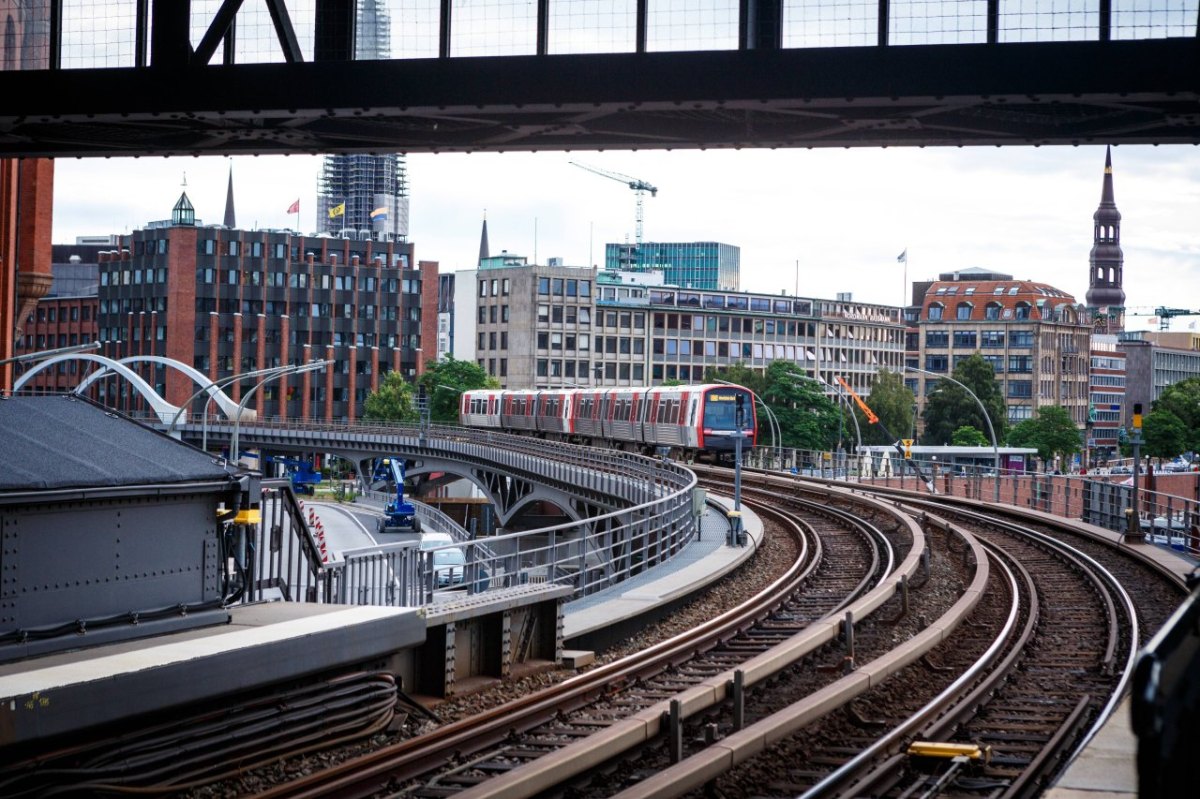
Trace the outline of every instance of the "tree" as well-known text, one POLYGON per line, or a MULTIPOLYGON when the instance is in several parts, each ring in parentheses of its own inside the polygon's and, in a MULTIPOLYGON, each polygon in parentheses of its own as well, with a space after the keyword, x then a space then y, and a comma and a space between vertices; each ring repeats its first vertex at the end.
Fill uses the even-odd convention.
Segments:
POLYGON ((363 418, 372 421, 412 422, 419 420, 413 397, 414 393, 412 385, 406 381, 399 372, 391 371, 386 374, 378 389, 370 393, 365 400, 363 418))
POLYGON ((761 398, 766 390, 767 382, 765 376, 748 367, 742 362, 738 361, 726 367, 717 368, 709 367, 705 372, 704 378, 706 382, 714 382, 721 381, 742 386, 752 391, 761 398))
POLYGON ((463 392, 483 388, 500 388, 499 380, 488 375, 484 369, 472 361, 458 360, 449 354, 428 366, 418 380, 428 400, 431 421, 455 423, 459 420, 459 400, 463 392))
MULTIPOLYGON (((948 380, 938 380, 928 397, 923 415, 925 430, 922 440, 925 444, 942 445, 950 442, 956 429, 963 426, 972 426, 979 430, 988 430, 988 424, 974 398, 959 386, 948 380)), ((997 441, 1004 440, 1008 429, 1006 405, 992 367, 978 352, 956 365, 952 377, 972 391, 985 408, 997 441)))
POLYGON ((1044 462, 1044 468, 1048 468, 1055 455, 1062 456, 1064 460, 1081 449, 1080 431, 1067 410, 1059 406, 1047 406, 1039 409, 1035 418, 1021 422, 1008 434, 1008 441, 1011 446, 1036 448, 1038 457, 1044 462))
POLYGON ((869 425, 864 414, 856 408, 854 412, 858 418, 864 444, 893 445, 897 439, 907 438, 912 430, 915 398, 912 392, 905 384, 900 374, 880 369, 865 401, 879 419, 881 425, 869 425))
POLYGON ((1188 450, 1188 429, 1183 421, 1172 412, 1164 410, 1154 410, 1143 419, 1144 454, 1161 459, 1171 459, 1188 450))
MULTIPOLYGON (((763 379, 766 386, 760 397, 774 412, 778 420, 783 446, 814 450, 830 450, 842 423, 841 411, 824 392, 821 384, 806 375, 801 368, 792 362, 777 360, 770 364, 763 379)), ((760 422, 760 441, 762 439, 760 422)))
POLYGON ((1185 447, 1182 451, 1200 452, 1200 377, 1193 377, 1173 384, 1165 388, 1159 398, 1153 404, 1153 411, 1163 411, 1170 412, 1183 423, 1185 430, 1185 447))
POLYGON ((953 434, 951 442, 952 446, 967 447, 976 447, 989 446, 991 443, 982 431, 970 426, 963 426, 956 429, 953 434))

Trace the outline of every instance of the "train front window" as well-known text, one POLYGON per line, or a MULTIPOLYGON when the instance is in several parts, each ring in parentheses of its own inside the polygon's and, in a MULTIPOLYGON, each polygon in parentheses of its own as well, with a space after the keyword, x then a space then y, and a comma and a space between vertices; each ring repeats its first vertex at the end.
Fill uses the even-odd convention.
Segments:
POLYGON ((704 418, 704 427, 710 429, 733 430, 736 426, 737 398, 742 396, 743 408, 743 427, 748 428, 752 422, 750 410, 752 399, 748 393, 743 390, 714 390, 707 393, 705 397, 704 418))

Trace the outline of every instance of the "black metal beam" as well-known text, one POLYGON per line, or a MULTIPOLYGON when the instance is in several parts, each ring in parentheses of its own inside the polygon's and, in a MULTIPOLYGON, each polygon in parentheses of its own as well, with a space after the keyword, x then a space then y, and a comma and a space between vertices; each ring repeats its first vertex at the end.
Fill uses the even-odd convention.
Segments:
POLYGON ((476 151, 615 148, 897 146, 1108 143, 1200 143, 1200 41, 1192 38, 1127 41, 954 45, 429 59, 127 69, 0 72, 0 156, 23 156, 476 151))

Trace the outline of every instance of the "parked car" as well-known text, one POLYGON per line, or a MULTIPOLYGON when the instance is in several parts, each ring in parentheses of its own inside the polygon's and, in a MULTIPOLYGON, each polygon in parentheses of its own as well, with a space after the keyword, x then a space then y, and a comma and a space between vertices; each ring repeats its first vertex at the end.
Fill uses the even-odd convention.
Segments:
POLYGON ((1133 470, 1131 466, 1123 465, 1113 466, 1110 470, 1110 474, 1132 474, 1133 470))
POLYGON ((426 533, 421 536, 419 546, 421 550, 432 550, 432 565, 435 575, 435 585, 439 588, 447 588, 463 584, 466 562, 465 553, 461 547, 453 546, 454 542, 450 535, 445 533, 426 533))

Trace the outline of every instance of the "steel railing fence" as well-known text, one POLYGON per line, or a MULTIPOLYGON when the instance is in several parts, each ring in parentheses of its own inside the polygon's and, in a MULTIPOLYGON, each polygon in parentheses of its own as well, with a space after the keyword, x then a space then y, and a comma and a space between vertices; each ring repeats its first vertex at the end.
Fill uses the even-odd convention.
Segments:
MULTIPOLYGON (((321 451, 350 447, 392 454, 435 454, 562 486, 591 497, 589 507, 605 511, 600 499, 614 508, 582 519, 536 530, 473 538, 442 512, 418 502, 418 512, 426 529, 450 532, 456 543, 424 551, 410 542, 328 553, 286 479, 269 479, 262 482, 262 524, 239 531, 237 555, 246 565, 245 601, 279 600, 408 606, 428 604, 438 589, 453 588, 471 593, 547 581, 571 586, 579 596, 614 585, 674 556, 698 535, 699 518, 694 509, 695 474, 679 463, 628 453, 457 427, 335 423, 289 420, 259 420, 240 427, 239 439, 246 442, 285 439, 293 447, 301 440, 321 451), (436 565, 437 553, 453 549, 463 553, 462 567, 436 565)), ((215 422, 207 428, 211 443, 228 436, 231 425, 215 422)))

